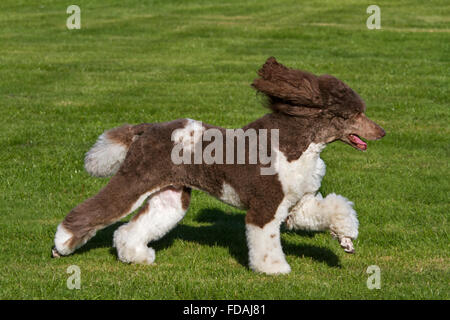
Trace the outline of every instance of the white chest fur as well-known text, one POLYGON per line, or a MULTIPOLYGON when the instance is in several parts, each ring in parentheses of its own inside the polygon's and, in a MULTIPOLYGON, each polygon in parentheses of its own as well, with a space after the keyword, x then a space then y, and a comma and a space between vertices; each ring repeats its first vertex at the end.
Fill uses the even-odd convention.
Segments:
POLYGON ((324 148, 326 144, 319 144, 311 143, 299 159, 289 162, 282 152, 278 150, 275 150, 276 156, 276 169, 285 195, 285 199, 293 204, 302 198, 305 193, 314 193, 318 191, 320 187, 322 178, 325 174, 326 165, 320 157, 320 153, 324 148))

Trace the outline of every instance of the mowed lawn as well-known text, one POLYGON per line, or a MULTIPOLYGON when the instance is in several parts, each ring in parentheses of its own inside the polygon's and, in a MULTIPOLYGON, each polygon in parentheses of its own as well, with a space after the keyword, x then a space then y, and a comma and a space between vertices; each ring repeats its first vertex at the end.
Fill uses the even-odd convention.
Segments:
POLYGON ((449 125, 450 7, 448 1, 376 1, 381 10, 381 30, 368 30, 366 24, 368 3, 357 1, 277 1, 263 0, 241 1, 96 1, 78 0, 73 2, 1 0, 0 9, 0 299, 449 299, 449 237, 449 125), (274 56, 283 64, 321 74, 333 74, 347 83, 364 98, 368 106, 367 115, 386 129, 387 135, 382 140, 368 143, 368 152, 360 152, 339 142, 329 145, 322 154, 328 169, 321 188, 322 195, 335 192, 354 200, 360 223, 360 237, 355 241, 356 255, 347 255, 328 233, 282 232, 282 243, 293 272, 282 276, 268 276, 249 271, 243 211, 232 208, 200 192, 194 192, 190 209, 184 220, 163 239, 150 245, 156 249, 156 263, 150 266, 121 264, 111 246, 113 231, 129 218, 102 231, 84 247, 67 258, 49 259, 56 226, 73 207, 94 194, 107 183, 107 179, 92 178, 83 169, 83 156, 104 130, 126 123, 158 122, 187 117, 230 128, 240 127, 268 112, 250 85, 258 69, 268 56, 274 56), (68 30, 66 7, 75 3, 81 7, 81 30, 68 30), (81 290, 68 290, 66 269, 73 264, 81 269, 81 290), (381 288, 369 290, 367 268, 372 265, 380 267, 381 288))

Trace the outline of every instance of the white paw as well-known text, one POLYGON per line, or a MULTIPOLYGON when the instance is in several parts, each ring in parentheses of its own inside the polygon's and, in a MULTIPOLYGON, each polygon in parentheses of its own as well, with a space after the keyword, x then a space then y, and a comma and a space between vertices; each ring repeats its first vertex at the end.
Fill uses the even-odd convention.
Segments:
POLYGON ((51 257, 54 258, 59 258, 61 257, 60 253, 57 250, 55 246, 54 246, 51 251, 51 257))
POLYGON ((75 249, 74 248, 70 248, 67 244, 69 243, 73 236, 73 234, 69 231, 60 223, 57 228, 54 241, 55 246, 52 250, 52 256, 55 257, 59 257, 63 255, 68 255, 72 253, 75 249))
POLYGON ((252 270, 263 273, 271 275, 284 274, 290 273, 291 269, 289 265, 286 261, 276 260, 272 261, 267 261, 256 264, 253 264, 250 266, 252 270))
POLYGON ((147 264, 152 264, 155 260, 155 253, 154 249, 144 246, 141 247, 132 247, 134 248, 125 247, 117 248, 118 256, 119 260, 126 263, 147 264))
POLYGON ((291 272, 291 268, 289 264, 286 262, 282 262, 284 263, 279 263, 281 264, 277 267, 275 269, 273 273, 268 273, 271 274, 287 274, 291 272))
POLYGON ((355 253, 355 248, 353 245, 353 243, 352 238, 344 236, 338 235, 332 231, 331 232, 331 236, 339 241, 340 246, 344 249, 345 252, 350 253, 355 253))
POLYGON ((340 245, 344 250, 345 252, 350 253, 354 253, 355 251, 353 244, 352 239, 348 237, 342 237, 340 240, 340 245))
POLYGON ((332 231, 330 232, 333 238, 337 239, 340 245, 344 250, 345 252, 350 253, 354 253, 355 251, 353 243, 351 237, 339 235, 332 231))
POLYGON ((133 263, 142 264, 153 264, 155 260, 155 251, 153 248, 149 248, 147 247, 144 249, 135 256, 134 259, 133 263))

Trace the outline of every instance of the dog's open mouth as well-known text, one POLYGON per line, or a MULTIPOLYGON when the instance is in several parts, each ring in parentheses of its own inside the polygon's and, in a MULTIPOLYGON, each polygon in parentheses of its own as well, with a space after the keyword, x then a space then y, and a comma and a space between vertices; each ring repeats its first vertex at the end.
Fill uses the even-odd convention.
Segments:
POLYGON ((354 134, 350 134, 349 136, 348 134, 348 138, 352 146, 353 146, 358 149, 363 151, 367 149, 367 145, 358 135, 354 134))

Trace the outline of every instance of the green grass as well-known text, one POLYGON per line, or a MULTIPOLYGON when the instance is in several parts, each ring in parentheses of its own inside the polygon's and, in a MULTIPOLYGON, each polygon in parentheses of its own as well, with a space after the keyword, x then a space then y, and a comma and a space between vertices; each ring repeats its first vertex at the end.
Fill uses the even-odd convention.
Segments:
POLYGON ((376 1, 381 9, 381 30, 367 30, 366 25, 368 3, 357 1, 271 1, 267 0, 235 1, 106 1, 75 1, 81 8, 82 30, 66 30, 67 4, 57 1, 36 1, 2 0, 0 9, 0 298, 5 299, 308 299, 449 299, 449 263, 449 123, 450 7, 447 1, 376 1), (103 130, 126 123, 156 122, 188 117, 227 127, 240 127, 266 113, 249 84, 256 76, 256 71, 268 56, 274 56, 285 65, 308 70, 317 74, 329 73, 341 78, 364 98, 368 106, 367 114, 386 129, 388 135, 380 141, 370 142, 368 152, 360 153, 341 143, 331 144, 322 154, 328 169, 320 191, 324 194, 336 191, 354 201, 360 222, 360 235, 356 243, 357 254, 348 256, 328 234, 283 232, 282 243, 293 272, 284 276, 265 276, 248 270, 243 213, 199 192, 194 192, 190 210, 181 224, 163 239, 152 245, 157 251, 156 265, 127 265, 119 262, 111 246, 113 233, 117 224, 102 231, 74 255, 61 259, 49 259, 56 226, 72 208, 105 185, 107 180, 91 178, 83 169, 83 156, 103 130), (77 264, 81 270, 81 290, 68 290, 66 268, 77 264), (366 268, 377 264, 381 270, 381 290, 368 290, 366 268))

